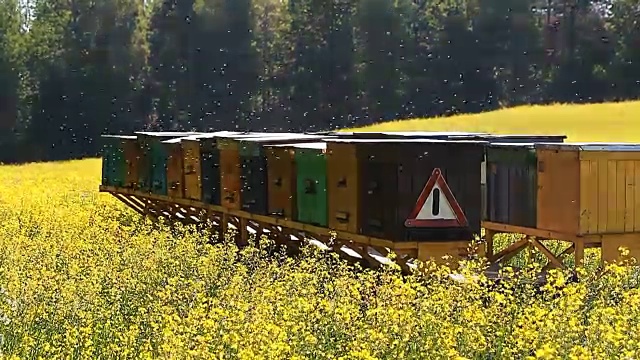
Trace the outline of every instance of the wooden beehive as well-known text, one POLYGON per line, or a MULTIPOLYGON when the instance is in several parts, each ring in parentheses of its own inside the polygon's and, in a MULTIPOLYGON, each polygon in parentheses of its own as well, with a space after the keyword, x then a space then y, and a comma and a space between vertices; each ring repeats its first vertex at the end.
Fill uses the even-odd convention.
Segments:
POLYGON ((136 136, 112 135, 102 135, 103 146, 102 157, 102 185, 121 187, 130 187, 130 177, 127 176, 128 172, 128 156, 132 155, 127 151, 130 147, 130 143, 136 140, 136 136))
POLYGON ((150 192, 159 195, 167 195, 167 161, 168 155, 166 147, 161 140, 160 142, 150 142, 150 149, 149 153, 151 166, 150 183, 150 192))
POLYGON ((144 192, 152 192, 161 194, 165 193, 163 183, 166 185, 166 168, 162 165, 163 159, 167 160, 163 145, 159 144, 163 141, 178 138, 199 134, 192 132, 136 132, 140 150, 138 189, 144 192))
MULTIPOLYGON (((449 139, 458 140, 479 140, 486 141, 492 144, 500 144, 537 143, 541 142, 550 143, 562 143, 566 139, 566 135, 538 135, 516 134, 501 135, 499 134, 474 134, 470 135, 452 135, 449 139)), ((487 156, 485 153, 485 157, 481 165, 481 192, 482 200, 481 204, 483 220, 489 220, 488 208, 487 169, 487 156)))
POLYGON ((326 143, 322 142, 313 143, 295 144, 293 146, 295 152, 297 192, 297 221, 320 226, 328 226, 327 191, 326 162, 326 143))
POLYGON ((242 210, 257 214, 266 215, 268 212, 268 182, 267 159, 264 146, 278 144, 290 144, 320 140, 321 136, 291 133, 284 135, 267 135, 260 137, 240 138, 233 140, 239 142, 239 148, 241 165, 242 187, 240 196, 242 210))
POLYGON ((184 198, 192 200, 201 201, 203 200, 202 191, 202 169, 201 144, 200 139, 193 137, 187 137, 181 142, 182 149, 183 161, 184 189, 184 198))
POLYGON ((356 148, 352 142, 340 141, 328 141, 326 154, 327 160, 327 181, 328 203, 328 224, 331 229, 346 231, 356 233, 360 233, 360 218, 359 207, 361 195, 360 192, 360 177, 361 169, 356 148))
POLYGON ((487 220, 493 222, 532 228, 536 228, 537 184, 537 159, 534 144, 492 144, 487 147, 486 159, 487 163, 487 203, 487 220))
POLYGON ((421 139, 408 139, 406 140, 371 140, 375 145, 358 145, 370 147, 362 156, 361 189, 361 199, 359 207, 361 219, 361 232, 366 235, 390 239, 396 241, 413 240, 421 241, 468 240, 480 232, 481 197, 480 186, 480 173, 486 141, 464 141, 421 139), (435 168, 440 170, 456 200, 460 205, 467 221, 467 226, 455 227, 406 226, 407 221, 417 204, 417 201, 435 168))
POLYGON ((268 204, 268 215, 291 220, 297 220, 296 170, 294 152, 290 144, 283 145, 270 145, 266 147, 267 157, 267 162, 268 204))
POLYGON ((184 182, 183 159, 182 146, 181 142, 184 138, 179 138, 163 141, 162 143, 165 149, 166 159, 166 179, 165 183, 167 196, 176 199, 180 199, 184 197, 184 182))
POLYGON ((392 174, 396 172, 389 167, 394 165, 391 159, 392 154, 385 152, 384 147, 376 146, 381 142, 390 140, 390 138, 376 139, 374 134, 368 134, 364 137, 359 134, 351 139, 327 139, 327 182, 329 218, 329 226, 334 229, 377 236, 382 234, 381 228, 384 217, 389 216, 390 212, 388 207, 371 206, 370 204, 381 204, 386 202, 395 192, 397 182, 392 174))
POLYGON ((483 201, 482 205, 483 213, 483 219, 492 222, 534 228, 536 225, 537 165, 534 143, 561 143, 566 139, 566 135, 490 135, 478 137, 486 140, 491 144, 487 146, 482 168, 482 191, 483 201))
POLYGON ((192 200, 201 201, 208 204, 220 205, 220 166, 219 151, 217 147, 217 140, 218 136, 240 134, 235 132, 221 131, 217 132, 189 136, 182 139, 183 168, 184 178, 184 198, 192 200))
POLYGON ((640 233, 640 175, 640 145, 632 144, 594 144, 567 143, 563 144, 536 144, 538 184, 537 205, 537 228, 577 236, 640 233))
POLYGON ((124 146, 124 150, 126 165, 126 174, 125 187, 134 190, 138 189, 138 185, 140 164, 141 150, 136 136, 129 136, 125 141, 124 146))
POLYGON ((217 147, 219 151, 220 161, 220 180, 221 178, 220 204, 225 207, 231 209, 238 210, 242 210, 241 193, 243 185, 242 176, 242 164, 240 156, 240 148, 239 139, 274 136, 290 135, 287 133, 243 133, 239 134, 231 134, 219 135, 217 142, 217 147))
POLYGON ((346 133, 327 140, 327 179, 329 226, 334 229, 358 233, 364 233, 374 236, 382 234, 382 219, 391 215, 391 211, 386 207, 370 207, 369 203, 379 204, 394 196, 396 187, 389 166, 394 166, 389 160, 389 155, 376 146, 380 141, 420 139, 437 139, 444 140, 454 136, 467 136, 480 135, 484 133, 448 132, 359 132, 346 133), (365 172, 364 178, 368 179, 368 183, 362 183, 361 179, 365 172))

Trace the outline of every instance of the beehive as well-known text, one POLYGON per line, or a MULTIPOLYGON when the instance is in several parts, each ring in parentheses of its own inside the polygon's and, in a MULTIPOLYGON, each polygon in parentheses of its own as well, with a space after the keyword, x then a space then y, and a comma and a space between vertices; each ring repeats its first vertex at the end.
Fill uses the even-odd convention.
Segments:
POLYGON ((326 149, 326 143, 322 142, 312 143, 294 144, 296 169, 297 211, 297 221, 320 226, 328 226, 327 192, 326 159, 325 155, 326 149))
POLYGON ((265 145, 282 144, 286 143, 290 144, 320 140, 321 136, 291 133, 293 134, 280 135, 276 136, 270 135, 262 137, 241 138, 236 140, 239 144, 240 158, 241 162, 242 188, 240 196, 243 210, 254 213, 264 215, 268 214, 268 180, 267 161, 265 145))
POLYGON ((133 185, 130 181, 130 177, 127 176, 128 172, 128 156, 132 156, 131 151, 131 143, 135 143, 136 136, 110 135, 102 135, 103 148, 102 149, 102 184, 108 186, 125 187, 129 187, 133 185))
POLYGON ((235 132, 222 131, 191 136, 182 139, 183 168, 184 178, 184 198, 192 200, 201 201, 208 204, 220 205, 220 160, 219 151, 217 147, 217 137, 224 135, 229 135, 240 134, 235 132))
POLYGON ((126 176, 125 187, 131 189, 137 189, 138 187, 139 174, 141 153, 141 149, 137 140, 137 137, 131 136, 125 139, 124 149, 126 164, 126 176))
MULTIPOLYGON (((566 139, 566 135, 537 135, 515 134, 502 135, 498 134, 476 134, 472 135, 455 135, 450 137, 450 139, 456 140, 478 140, 487 141, 492 144, 515 144, 522 143, 522 144, 543 142, 548 143, 562 143, 566 139)), ((485 153, 485 157, 481 165, 481 173, 482 219, 489 220, 488 208, 487 181, 487 156, 485 153)))
POLYGON ((537 215, 537 228, 578 236, 635 233, 640 232, 640 158, 640 145, 632 144, 609 144, 566 143, 562 144, 536 144, 538 184, 537 215))
POLYGON ((394 155, 377 145, 382 142, 417 139, 435 139, 444 140, 454 136, 465 136, 482 135, 482 133, 450 132, 352 132, 347 135, 327 140, 327 174, 329 225, 333 229, 378 236, 383 234, 382 227, 385 218, 395 217, 393 210, 386 207, 368 205, 386 203, 395 196, 397 177, 394 177, 396 162, 390 158, 394 155))
POLYGON ((494 222, 527 227, 536 227, 537 165, 534 143, 561 143, 566 139, 565 135, 486 135, 475 138, 485 140, 490 142, 486 149, 482 172, 483 219, 494 222))
POLYGON ((162 141, 199 134, 192 132, 137 132, 137 137, 141 151, 140 154, 138 187, 140 191, 166 194, 166 165, 166 153, 165 149, 161 144, 162 141))
POLYGON ((221 186, 220 201, 221 205, 230 209, 241 210, 243 206, 241 198, 241 194, 243 187, 242 161, 240 155, 240 145, 238 140, 243 139, 252 138, 282 136, 292 135, 288 133, 243 133, 239 134, 228 134, 218 136, 217 145, 220 155, 220 172, 221 186))
POLYGON ((485 142, 479 141, 460 141, 425 139, 372 139, 368 141, 355 141, 360 167, 358 218, 360 218, 360 232, 366 235, 399 241, 410 240, 430 241, 449 240, 467 240, 479 233, 481 208, 480 177, 481 163, 483 159, 485 142), (407 227, 405 223, 416 206, 417 201, 432 173, 438 167, 467 219, 467 226, 449 228, 445 227, 407 227))
POLYGON ((169 197, 176 199, 184 198, 184 184, 183 159, 182 146, 181 141, 185 138, 178 138, 164 141, 161 143, 165 149, 166 159, 165 157, 166 169, 166 179, 165 183, 166 193, 169 197))
POLYGON ((327 149, 326 153, 327 161, 327 180, 328 202, 328 225, 332 229, 359 233, 361 224, 359 209, 361 195, 360 176, 362 171, 361 167, 362 163, 358 161, 358 153, 353 142, 343 141, 333 141, 331 140, 327 142, 327 149))
POLYGON ((150 192, 159 195, 167 195, 167 159, 168 155, 166 147, 161 140, 160 142, 151 142, 149 145, 149 154, 151 167, 151 171, 149 179, 150 183, 150 192))
POLYGON ((493 222, 519 226, 536 228, 537 185, 537 159, 534 143, 508 144, 492 144, 487 147, 486 159, 487 163, 487 220, 493 222))
POLYGON ((294 151, 291 144, 266 145, 267 164, 268 204, 268 214, 275 217, 293 220, 297 220, 297 214, 296 171, 294 151))
MULTIPOLYGON (((484 158, 484 152, 485 142, 475 141, 438 141, 421 140, 410 143, 390 144, 390 148, 397 147, 399 156, 398 165, 397 215, 396 222, 392 228, 396 230, 393 239, 403 234, 405 240, 458 240, 471 239, 475 236, 480 234, 481 208, 481 176, 481 164, 484 158), (466 226, 458 227, 444 226, 440 228, 425 227, 421 228, 407 228, 401 225, 409 219, 409 215, 416 206, 416 202, 426 184, 433 175, 434 169, 439 169, 454 198, 450 203, 457 202, 467 221, 466 226)), ((444 193, 445 189, 440 189, 439 194, 444 193)), ((439 196, 442 201, 447 200, 439 196)))

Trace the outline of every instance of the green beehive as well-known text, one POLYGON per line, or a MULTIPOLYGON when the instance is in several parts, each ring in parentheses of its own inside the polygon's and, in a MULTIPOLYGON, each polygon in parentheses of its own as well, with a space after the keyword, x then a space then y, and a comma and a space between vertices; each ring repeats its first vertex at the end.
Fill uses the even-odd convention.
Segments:
POLYGON ((101 137, 103 142, 102 153, 102 184, 106 186, 124 187, 127 173, 127 167, 125 155, 125 141, 128 140, 135 139, 135 136, 113 135, 102 135, 101 137))
POLYGON ((320 226, 327 226, 328 220, 327 175, 327 164, 325 155, 326 149, 326 143, 318 143, 309 143, 297 144, 291 145, 295 152, 296 173, 297 185, 297 221, 320 226))
POLYGON ((193 132, 137 132, 138 140, 140 144, 141 152, 140 166, 138 186, 141 191, 155 193, 163 195, 166 194, 166 149, 161 143, 162 141, 201 134, 193 132), (164 178, 164 188, 162 184, 164 178))

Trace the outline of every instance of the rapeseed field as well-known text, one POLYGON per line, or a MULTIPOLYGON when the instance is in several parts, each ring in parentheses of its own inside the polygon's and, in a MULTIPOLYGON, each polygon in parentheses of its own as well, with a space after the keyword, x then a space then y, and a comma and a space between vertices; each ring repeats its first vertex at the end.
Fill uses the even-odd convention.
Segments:
POLYGON ((484 132, 502 134, 564 134, 568 136, 567 141, 578 142, 640 142, 640 132, 638 128, 638 114, 640 110, 640 101, 625 101, 627 102, 592 104, 558 104, 550 106, 528 105, 514 107, 478 114, 463 114, 450 117, 396 121, 381 123, 359 128, 356 130, 375 131, 459 131, 484 132))
POLYGON ((481 277, 471 278, 474 263, 464 264, 460 270, 469 280, 453 281, 446 270, 429 263, 430 273, 403 278, 391 267, 377 272, 351 269, 332 256, 307 248, 303 257, 294 259, 281 255, 265 241, 240 251, 228 242, 211 243, 212 234, 147 222, 106 194, 99 194, 100 160, 92 159, 58 163, 0 167, 0 357, 10 359, 154 359, 585 359, 632 359, 640 356, 640 278, 634 268, 609 266, 601 271, 581 274, 580 282, 570 282, 569 273, 557 272, 542 289, 531 285, 523 273, 520 281, 508 280, 497 285, 481 277))

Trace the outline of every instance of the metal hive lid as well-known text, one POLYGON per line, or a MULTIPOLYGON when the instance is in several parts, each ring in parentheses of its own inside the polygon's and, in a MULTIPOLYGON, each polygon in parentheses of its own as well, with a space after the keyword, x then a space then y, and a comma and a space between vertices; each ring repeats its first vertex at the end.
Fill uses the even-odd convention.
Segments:
POLYGON ((221 134, 216 137, 228 139, 246 139, 260 137, 270 137, 283 136, 292 135, 292 133, 278 133, 258 132, 239 132, 237 133, 221 134))
POLYGON ((238 135, 242 133, 238 132, 228 131, 218 131, 220 132, 205 133, 183 137, 182 139, 190 141, 197 141, 201 139, 209 139, 222 137, 238 135))
POLYGON ((458 136, 476 136, 485 135, 485 133, 450 131, 399 131, 395 132, 391 131, 384 131, 380 132, 376 131, 354 131, 347 135, 343 135, 343 137, 361 138, 364 139, 368 138, 391 139, 398 138, 396 139, 429 138, 448 138, 458 136))
POLYGON ((322 140, 328 143, 368 143, 401 144, 488 144, 488 141, 477 140, 455 139, 455 140, 427 138, 410 138, 404 139, 382 138, 368 139, 346 138, 323 138, 322 140))
POLYGON ((577 142, 575 143, 536 143, 535 145, 536 149, 566 150, 589 151, 640 151, 640 144, 636 143, 618 143, 596 142, 587 143, 589 142, 577 142))
POLYGON ((102 138, 113 138, 124 139, 128 139, 132 140, 137 139, 137 137, 132 135, 127 135, 109 134, 105 134, 100 136, 102 138))
POLYGON ((134 134, 147 136, 162 137, 184 137, 194 135, 204 134, 205 133, 195 132, 157 132, 137 131, 139 132, 134 132, 134 134))
MULTIPOLYGON (((541 142, 552 143, 562 143, 568 136, 560 134, 552 135, 546 135, 524 134, 485 134, 483 135, 475 135, 472 137, 476 137, 479 139, 485 140, 491 143, 537 143, 541 142)), ((467 136, 462 136, 463 138, 467 136)), ((455 136, 452 138, 456 138, 455 136)))
POLYGON ((258 137, 240 138, 239 141, 244 142, 248 142, 257 143, 274 141, 297 140, 320 140, 324 137, 320 135, 298 134, 288 134, 286 135, 278 135, 272 136, 270 135, 258 137))
POLYGON ((322 142, 310 142, 308 143, 297 143, 289 144, 288 146, 295 148, 302 149, 312 149, 325 150, 327 145, 326 143, 322 142))

